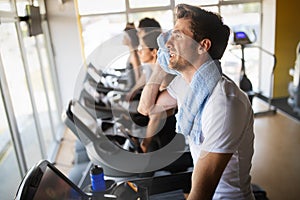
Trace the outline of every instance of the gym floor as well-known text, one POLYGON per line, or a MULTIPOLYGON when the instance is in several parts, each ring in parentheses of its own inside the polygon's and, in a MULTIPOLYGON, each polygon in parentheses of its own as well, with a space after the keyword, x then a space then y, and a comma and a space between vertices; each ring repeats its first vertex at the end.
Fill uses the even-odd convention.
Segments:
MULTIPOLYGON (((266 115, 255 117, 254 127, 255 133, 255 145, 254 143, 255 152, 253 158, 251 176, 252 174, 252 182, 263 188, 267 193, 268 198, 272 200, 280 200, 284 199, 295 200, 299 199, 300 193, 299 187, 300 183, 300 161, 299 157, 300 149, 300 121, 295 120, 279 110, 277 110, 277 114, 273 115, 266 115)), ((67 175, 73 165, 74 155, 74 147, 76 138, 72 132, 67 129, 56 160, 56 165, 63 173, 67 175)), ((253 108, 255 112, 264 111, 268 109, 267 103, 255 97, 253 100, 253 108)))

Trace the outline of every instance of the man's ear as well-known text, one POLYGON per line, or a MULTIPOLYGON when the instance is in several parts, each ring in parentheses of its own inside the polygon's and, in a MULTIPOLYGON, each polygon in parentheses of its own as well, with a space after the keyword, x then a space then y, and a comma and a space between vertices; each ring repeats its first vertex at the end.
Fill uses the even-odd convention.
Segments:
POLYGON ((209 48, 210 50, 211 45, 211 41, 208 39, 202 39, 204 40, 200 41, 198 51, 199 54, 201 54, 205 52, 208 52, 209 48))

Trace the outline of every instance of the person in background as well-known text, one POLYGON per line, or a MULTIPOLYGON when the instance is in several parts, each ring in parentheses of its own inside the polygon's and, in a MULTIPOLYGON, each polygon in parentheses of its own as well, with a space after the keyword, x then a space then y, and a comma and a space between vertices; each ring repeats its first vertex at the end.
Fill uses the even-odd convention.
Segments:
POLYGON ((153 18, 149 18, 148 17, 141 19, 139 22, 138 28, 135 28, 135 27, 134 23, 128 23, 126 24, 126 28, 124 29, 125 33, 125 36, 123 40, 123 44, 127 45, 129 47, 130 53, 130 62, 132 66, 134 72, 135 82, 139 79, 142 74, 141 63, 138 53, 137 47, 138 45, 139 39, 143 37, 146 33, 157 30, 157 31, 161 31, 161 27, 159 23, 153 18))
POLYGON ((138 36, 141 38, 142 37, 146 34, 152 31, 162 31, 161 26, 159 22, 153 18, 146 17, 142 19, 139 22, 138 29, 137 27, 138 32, 138 36))
MULTIPOLYGON (((140 93, 154 70, 157 68, 160 68, 155 65, 157 58, 157 49, 158 51, 157 38, 161 31, 161 27, 158 21, 153 18, 145 17, 139 21, 139 24, 137 30, 137 35, 140 41, 140 45, 138 51, 135 51, 136 49, 131 48, 131 57, 134 63, 133 67, 135 72, 136 82, 135 84, 128 94, 126 95, 125 100, 130 101, 135 100, 139 100, 140 93)), ((155 138, 156 142, 163 146, 168 142, 173 135, 169 134, 167 135, 163 135, 163 138, 158 139, 158 136, 154 136, 162 131, 163 131, 164 127, 168 127, 170 132, 172 132, 171 117, 165 116, 160 115, 157 113, 149 118, 148 116, 144 116, 138 113, 139 114, 132 114, 131 116, 134 122, 142 126, 147 124, 146 134, 146 138, 142 140, 141 147, 142 151, 145 152, 151 151, 156 149, 159 147, 153 147, 154 141, 151 139, 155 138), (160 141, 158 140, 163 139, 160 141)), ((165 89, 167 84, 165 83, 168 81, 163 81, 159 87, 165 89)), ((175 120, 173 124, 175 128, 175 120)), ((170 110, 168 114, 172 113, 170 110)))
MULTIPOLYGON (((134 122, 139 125, 142 124, 147 124, 145 137, 141 143, 141 148, 142 152, 148 152, 156 150, 169 143, 173 139, 175 132, 175 118, 176 117, 172 116, 174 109, 171 109, 168 114, 163 116, 158 114, 151 116, 143 116, 138 113, 138 114, 131 115, 134 122)), ((153 70, 158 67, 156 63, 157 57, 158 46, 157 41, 157 37, 161 34, 160 30, 155 29, 147 33, 140 38, 140 44, 138 49, 138 53, 140 60, 142 64, 143 73, 138 80, 135 85, 127 95, 126 98, 130 103, 133 100, 139 100, 140 93, 145 85, 148 81, 151 75, 153 70)))
POLYGON ((126 100, 130 100, 131 97, 139 90, 144 87, 144 86, 149 79, 151 75, 153 69, 154 69, 157 58, 157 56, 158 46, 156 41, 161 32, 158 30, 153 30, 153 31, 146 34, 141 37, 139 41, 139 44, 137 52, 141 63, 142 72, 138 79, 137 79, 136 83, 131 90, 127 95, 126 100))
POLYGON ((132 88, 135 84, 136 82, 139 78, 140 74, 138 68, 133 66, 139 66, 140 64, 140 60, 139 62, 137 51, 138 51, 137 48, 139 44, 139 39, 137 35, 137 30, 135 27, 134 23, 132 23, 128 22, 124 30, 123 44, 127 46, 128 46, 129 50, 130 50, 130 54, 126 65, 126 69, 130 70, 131 73, 128 74, 134 74, 134 76, 132 77, 128 77, 129 82, 130 80, 129 87, 130 88, 132 88))
POLYGON ((176 8, 176 23, 166 44, 169 54, 169 67, 179 73, 168 86, 166 90, 160 93, 154 105, 140 104, 138 110, 143 114, 159 112, 178 106, 176 131, 185 135, 188 140, 194 164, 192 179, 192 187, 187 199, 191 200, 206 199, 233 199, 254 200, 251 185, 251 179, 250 172, 252 163, 254 135, 253 130, 253 111, 247 95, 231 80, 222 73, 220 60, 227 46, 230 30, 228 26, 224 25, 220 16, 195 6, 180 3, 176 8))

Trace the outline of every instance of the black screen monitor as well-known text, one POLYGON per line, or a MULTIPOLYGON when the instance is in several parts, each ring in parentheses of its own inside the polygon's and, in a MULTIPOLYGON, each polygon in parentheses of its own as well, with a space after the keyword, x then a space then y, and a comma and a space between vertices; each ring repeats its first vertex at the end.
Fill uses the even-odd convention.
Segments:
POLYGON ((44 160, 38 164, 28 172, 20 185, 15 199, 18 200, 62 200, 87 200, 91 198, 81 190, 48 161, 44 160))

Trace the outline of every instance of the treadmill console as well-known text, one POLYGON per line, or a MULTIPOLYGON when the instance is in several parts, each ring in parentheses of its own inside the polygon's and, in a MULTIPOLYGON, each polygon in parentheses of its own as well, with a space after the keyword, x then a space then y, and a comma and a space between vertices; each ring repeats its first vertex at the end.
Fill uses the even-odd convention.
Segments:
POLYGON ((237 31, 239 32, 234 32, 234 44, 237 45, 243 45, 250 44, 252 43, 249 38, 247 34, 246 33, 242 31, 237 31))
POLYGON ((34 167, 27 173, 19 187, 15 199, 18 200, 41 200, 39 199, 48 200, 62 199, 83 200, 87 200, 91 198, 80 189, 65 176, 52 164, 44 159, 34 167))

